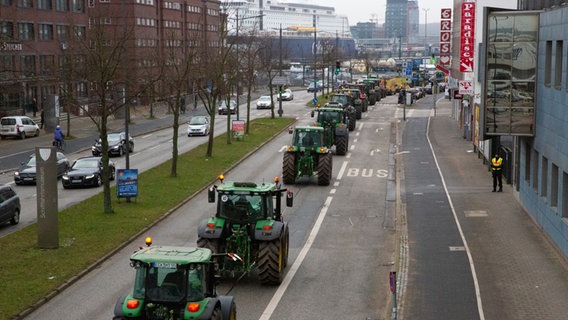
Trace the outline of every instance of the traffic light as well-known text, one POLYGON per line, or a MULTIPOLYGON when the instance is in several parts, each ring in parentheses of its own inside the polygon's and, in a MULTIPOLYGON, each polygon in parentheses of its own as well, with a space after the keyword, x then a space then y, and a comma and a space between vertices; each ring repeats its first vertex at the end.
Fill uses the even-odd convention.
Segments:
POLYGON ((338 74, 340 73, 340 61, 336 61, 336 68, 335 73, 338 74))
POLYGON ((282 85, 279 85, 279 95, 282 95, 282 85))

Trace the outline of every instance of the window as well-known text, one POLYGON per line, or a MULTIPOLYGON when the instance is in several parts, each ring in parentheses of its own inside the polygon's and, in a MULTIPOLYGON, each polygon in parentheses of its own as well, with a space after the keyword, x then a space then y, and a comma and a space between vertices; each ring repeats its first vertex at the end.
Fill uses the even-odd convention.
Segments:
POLYGON ((84 0, 72 0, 72 4, 73 12, 80 13, 84 13, 84 0))
POLYGON ((24 8, 33 8, 33 0, 18 0, 17 5, 17 7, 24 8))
POLYGON ((86 27, 78 26, 74 26, 74 33, 75 39, 80 40, 84 40, 86 35, 86 27))
POLYGON ((18 23, 18 30, 19 40, 33 40, 34 38, 34 27, 33 23, 25 23, 21 22, 23 23, 18 23))
POLYGON ((70 27, 66 25, 57 25, 56 27, 56 31, 58 40, 62 41, 67 40, 69 39, 70 29, 70 27))
POLYGON ((23 55, 25 56, 20 56, 20 70, 25 76, 29 76, 30 77, 35 75, 35 64, 36 64, 35 60, 35 56, 31 55, 23 55))
POLYGON ((52 0, 38 0, 38 9, 45 10, 51 10, 52 8, 52 0))
POLYGON ((563 185, 562 196, 562 218, 567 219, 568 219, 568 174, 565 172, 563 172, 562 185, 563 185))
POLYGON ((69 11, 69 0, 55 0, 56 2, 56 11, 65 12, 69 11))
POLYGON ((45 76, 49 76, 53 75, 55 58, 53 55, 43 55, 41 56, 40 57, 40 69, 41 75, 45 76))
POLYGON ((8 21, 0 21, 0 38, 14 39, 13 38, 14 34, 13 33, 13 23, 8 21))
POLYGON ((38 28, 39 30, 39 39, 42 40, 53 40, 53 26, 49 24, 39 24, 38 28))
POLYGON ((544 78, 544 82, 545 86, 550 86, 551 84, 552 64, 552 41, 546 41, 545 54, 545 63, 544 78))
POLYGON ((548 193, 548 159, 545 157, 542 158, 541 179, 542 179, 541 184, 541 196, 543 197, 547 197, 548 193))
POLYGON ((557 165, 553 163, 552 165, 551 180, 551 188, 550 203, 551 207, 557 207, 558 205, 558 177, 559 169, 557 165))
POLYGON ((535 150, 534 151, 533 155, 534 163, 533 161, 532 176, 532 186, 535 191, 536 193, 538 189, 538 180, 539 156, 539 152, 535 150))
POLYGON ((562 64, 563 60, 563 41, 561 40, 556 42, 555 64, 554 69, 554 84, 555 88, 561 88, 562 74, 563 68, 562 64))
POLYGON ((12 0, 0 0, 0 5, 9 6, 13 5, 12 4, 12 0))

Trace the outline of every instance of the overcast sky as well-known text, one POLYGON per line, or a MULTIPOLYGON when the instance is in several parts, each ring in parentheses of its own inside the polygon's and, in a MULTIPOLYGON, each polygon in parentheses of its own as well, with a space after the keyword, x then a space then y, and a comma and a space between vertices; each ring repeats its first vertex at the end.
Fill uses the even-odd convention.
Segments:
MULTIPOLYGON (((368 22, 372 18, 371 14, 376 14, 376 18, 379 23, 384 23, 385 18, 386 4, 387 0, 302 0, 281 0, 284 2, 304 2, 335 7, 336 14, 341 15, 345 15, 348 17, 350 25, 354 25, 358 22, 368 22)), ((453 8, 453 0, 418 0, 418 4, 420 9, 420 24, 423 24, 425 19, 425 12, 421 9, 429 9, 426 14, 428 23, 436 22, 440 22, 440 14, 441 8, 453 8)))

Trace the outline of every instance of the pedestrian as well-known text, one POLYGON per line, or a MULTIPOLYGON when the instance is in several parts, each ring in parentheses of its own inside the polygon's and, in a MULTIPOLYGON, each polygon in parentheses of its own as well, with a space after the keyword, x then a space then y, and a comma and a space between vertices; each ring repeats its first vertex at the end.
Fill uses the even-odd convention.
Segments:
POLYGON ((57 125, 54 132, 54 146, 55 146, 59 149, 61 149, 63 145, 63 141, 64 135, 60 127, 60 125, 57 125))
POLYGON ((491 167, 493 182, 493 188, 492 192, 502 192, 502 172, 503 160, 497 152, 491 160, 491 167), (497 184, 499 188, 500 189, 496 190, 497 186, 497 184))
POLYGON ((43 127, 45 120, 44 110, 42 107, 40 110, 40 129, 43 129, 43 127))
POLYGON ((37 100, 34 98, 33 98, 31 107, 32 107, 33 116, 35 119, 36 115, 37 111, 38 111, 37 104, 37 100))

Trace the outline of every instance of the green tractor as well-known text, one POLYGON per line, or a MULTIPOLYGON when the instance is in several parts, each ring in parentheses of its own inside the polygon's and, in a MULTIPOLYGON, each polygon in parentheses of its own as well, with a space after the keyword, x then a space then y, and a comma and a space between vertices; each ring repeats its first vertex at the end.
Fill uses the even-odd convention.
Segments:
POLYGON ((321 127, 299 126, 289 130, 289 133, 293 135, 291 144, 283 156, 283 182, 286 184, 294 184, 296 180, 302 177, 311 177, 317 174, 318 185, 329 185, 332 173, 332 157, 331 150, 324 145, 324 129, 321 127))
POLYGON ((115 306, 113 320, 195 320, 200 319, 223 320, 236 320, 236 306, 232 296, 218 296, 216 292, 216 271, 218 267, 213 260, 213 254, 209 249, 192 247, 151 246, 151 238, 146 238, 147 246, 133 253, 130 258, 130 266, 136 270, 133 293, 119 297, 115 306))
POLYGON ((224 252, 232 252, 231 257, 220 258, 219 263, 221 275, 234 276, 239 273, 244 275, 256 269, 261 283, 269 285, 276 285, 282 282, 288 258, 289 235, 288 224, 283 221, 281 208, 282 194, 286 192, 286 206, 291 207, 293 203, 293 193, 286 189, 282 189, 277 177, 274 183, 263 183, 259 185, 249 182, 235 182, 225 181, 222 174, 220 178, 221 183, 210 188, 208 194, 208 201, 213 204, 218 193, 217 209, 215 215, 201 222, 198 228, 198 247, 208 248, 215 253, 224 252), (230 258, 237 257, 240 261, 230 258))
POLYGON ((321 107, 311 111, 311 117, 314 117, 317 111, 317 117, 314 126, 321 127, 324 129, 324 145, 331 149, 332 146, 335 145, 335 153, 338 155, 344 155, 347 153, 349 141, 348 117, 344 109, 331 107, 321 107))
POLYGON ((330 101, 323 106, 326 107, 334 107, 341 106, 347 114, 348 118, 348 127, 349 131, 353 131, 356 127, 357 115, 357 111, 352 105, 352 97, 346 93, 334 93, 331 97, 330 101))

